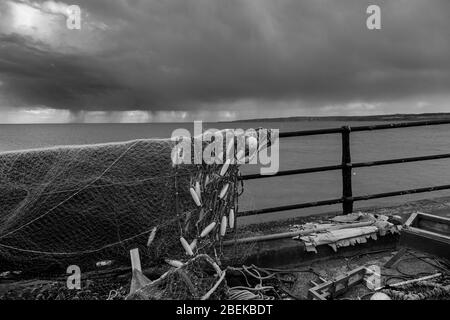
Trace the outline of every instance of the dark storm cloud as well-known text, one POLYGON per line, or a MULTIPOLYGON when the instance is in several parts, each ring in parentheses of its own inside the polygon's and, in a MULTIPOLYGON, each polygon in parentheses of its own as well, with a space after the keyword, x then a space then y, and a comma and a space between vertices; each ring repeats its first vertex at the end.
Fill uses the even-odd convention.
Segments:
POLYGON ((1 36, 2 48, 0 55, 0 67, 2 78, 6 80, 4 84, 6 96, 17 101, 20 106, 25 104, 50 106, 58 108, 88 108, 92 106, 101 106, 114 96, 118 99, 126 98, 126 94, 120 94, 124 89, 123 85, 116 82, 110 77, 108 77, 99 59, 94 56, 88 59, 84 57, 55 53, 45 44, 35 42, 29 38, 13 35, 11 36, 1 36))
POLYGON ((351 0, 283 0, 279 1, 253 0, 212 0, 126 1, 87 0, 69 2, 78 5, 88 14, 83 21, 97 28, 78 31, 74 52, 67 48, 63 50, 46 40, 18 33, 3 34, 0 39, 0 80, 4 83, 1 91, 11 105, 42 105, 57 108, 108 110, 119 109, 148 109, 152 110, 197 108, 197 106, 248 99, 275 101, 303 100, 312 106, 361 100, 366 101, 383 101, 407 98, 412 96, 450 93, 450 0, 371 1, 351 0), (382 30, 370 31, 365 27, 366 9, 369 4, 379 4, 382 11, 382 30), (94 50, 88 50, 91 43, 99 47, 94 50))

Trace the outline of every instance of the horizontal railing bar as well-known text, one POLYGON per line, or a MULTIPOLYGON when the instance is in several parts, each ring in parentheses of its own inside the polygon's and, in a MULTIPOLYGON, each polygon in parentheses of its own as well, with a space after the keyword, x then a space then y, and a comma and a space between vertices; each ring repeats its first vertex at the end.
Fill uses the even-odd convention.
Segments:
POLYGON ((353 163, 351 166, 354 168, 368 167, 375 166, 394 164, 413 162, 442 159, 450 158, 450 154, 441 154, 439 155, 420 156, 418 157, 401 158, 386 160, 375 161, 367 162, 353 163))
POLYGON ((241 212, 240 211, 238 215, 239 217, 256 215, 269 213, 283 211, 287 211, 291 210, 307 208, 312 207, 323 206, 337 204, 344 202, 343 201, 342 197, 338 199, 333 199, 314 202, 303 203, 299 204, 280 206, 253 210, 241 212))
POLYGON ((365 131, 380 130, 398 128, 415 127, 422 126, 437 125, 450 124, 450 119, 445 119, 441 120, 431 120, 419 121, 403 122, 397 123, 381 124, 375 125, 361 126, 351 127, 351 132, 365 131))
MULTIPOLYGON (((253 210, 241 212, 238 215, 239 217, 246 216, 256 215, 275 212, 284 211, 314 207, 330 205, 341 203, 343 202, 343 198, 338 198, 340 199, 335 199, 313 202, 282 206, 260 209, 253 210)), ((442 185, 440 186, 430 187, 411 189, 391 192, 374 194, 370 195, 362 196, 357 196, 349 198, 347 200, 357 201, 361 201, 374 199, 404 195, 437 191, 450 189, 450 185, 442 185)))
POLYGON ((280 171, 275 174, 271 175, 251 174, 241 176, 240 179, 245 181, 248 180, 276 177, 290 175, 302 174, 320 172, 336 170, 340 170, 342 169, 342 165, 331 165, 333 166, 311 167, 313 168, 296 169, 290 170, 280 171))
POLYGON ((363 196, 357 196, 350 198, 354 201, 361 201, 389 197, 405 195, 412 194, 430 192, 450 189, 450 185, 442 185, 440 186, 428 187, 420 188, 405 190, 391 192, 381 193, 363 196))
MULTIPOLYGON (((437 125, 450 124, 450 119, 446 119, 444 120, 438 120, 418 121, 404 122, 384 124, 361 126, 350 127, 352 132, 356 132, 378 130, 398 128, 425 126, 437 125)), ((342 133, 343 129, 342 126, 338 128, 319 129, 313 130, 309 130, 286 132, 280 132, 279 135, 280 138, 284 138, 306 136, 318 135, 325 134, 329 134, 342 133)))
MULTIPOLYGON (((267 178, 283 176, 290 175, 303 174, 328 171, 338 170, 342 170, 342 165, 334 165, 330 166, 314 167, 309 168, 295 169, 290 170, 280 171, 275 174, 271 175, 251 174, 241 176, 239 180, 249 180, 267 178)), ((432 155, 416 157, 402 158, 375 161, 355 163, 351 164, 351 167, 356 168, 376 166, 394 164, 413 162, 442 159, 450 158, 450 154, 440 154, 438 155, 432 155)))
POLYGON ((280 132, 279 135, 280 138, 298 137, 303 136, 309 136, 327 134, 331 134, 340 133, 344 130, 341 128, 329 128, 327 129, 306 130, 297 131, 285 132, 280 132))

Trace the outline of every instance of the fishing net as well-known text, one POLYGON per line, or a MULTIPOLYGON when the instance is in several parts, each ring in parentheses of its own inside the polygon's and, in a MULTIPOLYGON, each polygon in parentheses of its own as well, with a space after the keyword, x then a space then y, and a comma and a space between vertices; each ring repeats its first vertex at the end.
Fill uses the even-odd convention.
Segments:
POLYGON ((225 173, 222 164, 172 165, 172 151, 177 141, 167 140, 139 140, 123 143, 55 148, 4 153, 0 155, 0 269, 7 270, 47 271, 53 268, 65 268, 72 263, 84 268, 94 268, 97 261, 108 259, 129 264, 129 249, 138 247, 144 264, 161 262, 165 259, 186 259, 186 249, 180 244, 180 236, 190 244, 194 253, 211 252, 220 256, 223 235, 221 225, 229 223, 230 209, 236 209, 240 185, 238 181, 238 164, 230 164, 225 173), (192 189, 200 199, 196 202, 192 189), (208 234, 202 234, 208 228, 208 234))

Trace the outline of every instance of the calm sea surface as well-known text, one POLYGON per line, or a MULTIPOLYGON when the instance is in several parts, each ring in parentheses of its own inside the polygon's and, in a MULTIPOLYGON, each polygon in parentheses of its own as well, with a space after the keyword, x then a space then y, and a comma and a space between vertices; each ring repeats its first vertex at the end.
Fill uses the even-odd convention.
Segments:
MULTIPOLYGON (((192 124, 173 123, 171 124, 92 124, 36 125, 0 125, 0 152, 60 145, 71 145, 123 141, 141 138, 168 138, 176 127, 192 130, 192 124)), ((351 134, 352 162, 368 161, 446 153, 450 153, 450 125, 384 130, 351 134)), ((240 200, 240 210, 245 210, 336 198, 341 196, 341 177, 339 171, 246 181, 244 194, 240 200)), ((431 161, 366 168, 354 170, 353 191, 355 196, 445 184, 450 184, 450 160, 431 161)), ((340 134, 282 139, 280 145, 280 170, 339 164, 341 157, 341 147, 340 134)), ((297 122, 260 122, 204 124, 204 128, 253 128, 262 127, 280 129, 280 131, 304 130, 335 127, 346 125, 354 126, 371 124, 372 122, 301 121, 297 122)), ((437 192, 359 202, 354 207, 380 206, 390 205, 412 200, 450 195, 450 191, 437 192)), ((324 207, 268 214, 254 218, 245 218, 242 222, 264 221, 301 215, 339 210, 339 206, 324 207)), ((254 172, 257 168, 245 167, 243 173, 254 172)))

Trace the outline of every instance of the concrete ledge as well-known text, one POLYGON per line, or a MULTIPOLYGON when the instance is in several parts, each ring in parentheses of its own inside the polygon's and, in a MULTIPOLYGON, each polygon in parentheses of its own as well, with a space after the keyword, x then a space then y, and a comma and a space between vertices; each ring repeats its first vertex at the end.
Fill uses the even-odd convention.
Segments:
MULTIPOLYGON (((367 243, 351 246, 339 248, 336 253, 329 245, 324 245, 317 247, 317 253, 311 252, 307 252, 304 245, 301 241, 290 239, 280 239, 255 243, 251 246, 250 251, 243 263, 248 265, 253 264, 262 267, 276 267, 307 264, 319 260, 326 260, 335 257, 345 255, 350 255, 354 254, 380 250, 391 249, 395 250, 399 240, 399 235, 394 235, 390 234, 382 237, 378 237, 378 240, 367 239, 367 243)), ((225 253, 225 263, 232 264, 234 251, 233 246, 230 246, 225 253)))

